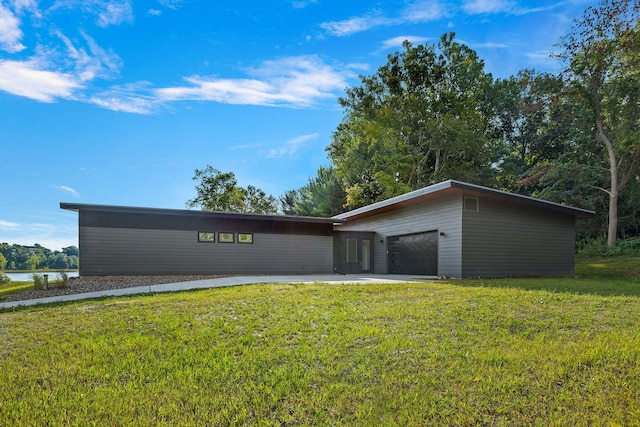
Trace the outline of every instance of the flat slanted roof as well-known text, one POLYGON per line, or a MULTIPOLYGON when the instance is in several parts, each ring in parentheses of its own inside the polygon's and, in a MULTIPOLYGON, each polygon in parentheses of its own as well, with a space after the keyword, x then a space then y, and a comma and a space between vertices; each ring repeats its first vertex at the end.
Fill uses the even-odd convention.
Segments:
POLYGON ((168 215, 190 217, 213 217, 221 219, 235 219, 286 222, 328 224, 334 224, 343 222, 342 220, 331 218, 309 217, 281 215, 250 214, 227 212, 200 211, 194 210, 154 208, 105 205, 60 202, 60 208, 63 209, 76 212, 83 211, 106 212, 136 214, 161 215, 168 215))
POLYGON ((462 194, 470 196, 492 198, 515 204, 525 205, 574 216, 578 219, 585 219, 593 216, 595 212, 529 197, 453 180, 449 180, 436 184, 395 197, 344 213, 333 217, 334 220, 347 222, 366 217, 421 204, 455 194, 462 194))

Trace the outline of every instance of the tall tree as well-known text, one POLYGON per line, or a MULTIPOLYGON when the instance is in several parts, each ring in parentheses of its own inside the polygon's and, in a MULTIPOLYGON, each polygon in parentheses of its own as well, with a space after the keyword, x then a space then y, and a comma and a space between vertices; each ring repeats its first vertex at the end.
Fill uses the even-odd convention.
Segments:
POLYGON ((491 89, 492 122, 493 132, 500 143, 502 150, 496 164, 499 171, 498 179, 502 188, 512 191, 518 191, 519 187, 518 182, 542 165, 554 160, 564 153, 570 127, 566 126, 567 116, 564 110, 562 92, 564 83, 561 77, 545 73, 537 74, 532 70, 522 70, 515 76, 497 80, 491 89))
POLYGON ((280 199, 283 212, 288 215, 325 217, 330 217, 344 212, 344 206, 346 195, 338 179, 335 174, 335 169, 331 167, 319 167, 316 178, 310 178, 308 184, 297 190, 291 190, 286 192, 280 199))
POLYGON ((204 169, 196 169, 193 180, 197 182, 196 189, 196 197, 187 201, 186 206, 190 208, 199 207, 203 210, 208 211, 249 213, 266 214, 276 214, 278 210, 277 201, 273 196, 269 196, 263 191, 253 186, 245 188, 239 186, 233 172, 222 172, 209 165, 204 169))
POLYGON ((602 0, 597 7, 588 7, 581 18, 574 21, 574 29, 560 41, 563 51, 559 56, 568 62, 567 73, 571 79, 576 99, 584 104, 588 110, 589 122, 593 129, 595 137, 604 146, 607 160, 608 186, 599 188, 609 195, 607 242, 609 246, 614 246, 618 232, 618 202, 620 194, 632 178, 637 176, 640 159, 640 37, 638 31, 640 16, 640 0, 602 0))
POLYGON ((493 153, 488 131, 488 110, 487 90, 493 82, 491 75, 484 72, 484 64, 473 50, 454 41, 455 34, 450 33, 442 36, 437 46, 429 44, 414 46, 406 40, 403 45, 404 50, 388 56, 388 62, 372 76, 362 76, 360 86, 347 89, 346 96, 338 100, 345 111, 345 116, 335 132, 327 150, 336 167, 336 174, 342 181, 347 194, 347 206, 353 208, 406 192, 446 178, 463 179, 474 182, 482 181, 490 169, 493 153))
POLYGON ((242 212, 248 213, 265 214, 274 214, 278 213, 278 206, 277 199, 271 195, 267 195, 264 191, 251 185, 244 189, 244 202, 242 206, 242 212))

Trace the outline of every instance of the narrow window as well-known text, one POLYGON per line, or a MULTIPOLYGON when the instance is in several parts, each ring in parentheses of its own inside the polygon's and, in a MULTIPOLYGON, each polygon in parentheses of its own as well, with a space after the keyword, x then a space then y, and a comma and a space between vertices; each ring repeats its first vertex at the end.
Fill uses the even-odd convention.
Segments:
POLYGON ((464 200, 464 210, 467 211, 471 211, 478 212, 479 210, 479 202, 478 198, 474 197, 466 197, 465 195, 464 200))
POLYGON ((346 241, 346 262, 349 263, 356 263, 357 261, 357 246, 358 240, 355 238, 347 238, 346 241))
POLYGON ((238 243, 248 244, 252 244, 253 242, 253 233, 238 233, 238 243))
POLYGON ((371 243, 369 239, 363 239, 362 242, 362 261, 361 263, 363 272, 364 271, 368 271, 371 269, 370 265, 371 247, 371 243))
POLYGON ((219 233, 218 234, 218 241, 221 243, 233 243, 235 242, 234 233, 221 232, 219 233))
POLYGON ((201 242, 211 243, 215 242, 215 233, 213 232, 198 232, 198 241, 201 242))

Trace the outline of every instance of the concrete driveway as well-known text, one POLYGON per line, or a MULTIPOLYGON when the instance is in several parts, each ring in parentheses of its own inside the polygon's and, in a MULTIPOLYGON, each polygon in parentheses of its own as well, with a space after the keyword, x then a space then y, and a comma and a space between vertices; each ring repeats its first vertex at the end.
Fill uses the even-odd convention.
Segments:
POLYGON ((414 281, 430 281, 438 278, 433 276, 399 275, 353 274, 344 275, 328 274, 326 275, 296 275, 274 276, 239 276, 155 285, 117 289, 94 292, 55 296, 44 298, 0 303, 0 309, 79 300, 114 296, 183 291, 187 290, 212 288, 264 283, 314 283, 319 282, 331 284, 358 283, 404 283, 414 281))

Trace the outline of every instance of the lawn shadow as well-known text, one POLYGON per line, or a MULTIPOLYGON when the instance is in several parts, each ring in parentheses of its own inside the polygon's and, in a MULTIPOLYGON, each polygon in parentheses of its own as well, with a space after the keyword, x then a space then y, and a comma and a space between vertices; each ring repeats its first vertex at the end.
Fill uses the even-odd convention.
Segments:
POLYGON ((465 279, 446 281, 454 286, 471 287, 510 288, 524 290, 534 290, 575 294, 595 295, 606 296, 621 296, 640 297, 640 279, 636 278, 590 278, 573 277, 571 278, 506 278, 484 279, 465 279))

